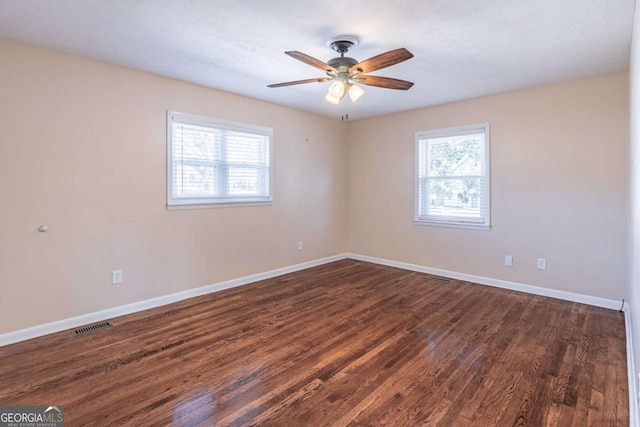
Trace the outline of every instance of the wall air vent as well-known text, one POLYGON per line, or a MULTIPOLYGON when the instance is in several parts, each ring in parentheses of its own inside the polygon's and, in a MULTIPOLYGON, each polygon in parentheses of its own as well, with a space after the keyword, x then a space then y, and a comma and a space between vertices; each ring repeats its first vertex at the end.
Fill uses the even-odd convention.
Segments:
POLYGON ((106 321, 107 322, 103 322, 92 325, 82 327, 74 330, 73 333, 74 336, 84 335, 84 334, 98 330, 110 327, 113 325, 110 322, 106 321))

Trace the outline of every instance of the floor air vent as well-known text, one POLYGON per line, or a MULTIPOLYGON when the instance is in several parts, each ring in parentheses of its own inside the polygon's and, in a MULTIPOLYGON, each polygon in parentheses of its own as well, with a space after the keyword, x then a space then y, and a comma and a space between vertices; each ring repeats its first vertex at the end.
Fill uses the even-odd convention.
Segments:
POLYGON ((435 281, 445 283, 452 283, 453 281, 452 279, 440 276, 430 275, 428 275, 429 279, 435 281))
POLYGON ((77 329, 73 331, 73 335, 76 336, 82 335, 87 333, 106 328, 110 327, 113 325, 109 322, 103 322, 83 327, 77 329))

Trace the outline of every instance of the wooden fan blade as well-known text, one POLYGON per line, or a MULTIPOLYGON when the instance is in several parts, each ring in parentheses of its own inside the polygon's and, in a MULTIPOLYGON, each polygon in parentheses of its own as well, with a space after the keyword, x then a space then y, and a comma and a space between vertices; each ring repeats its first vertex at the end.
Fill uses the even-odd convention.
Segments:
POLYGON ((412 87, 414 83, 408 81, 385 77, 364 75, 360 75, 353 79, 357 83, 391 89, 403 90, 407 90, 412 87))
POLYGON ((358 71, 364 74, 377 70, 391 66, 409 59, 413 57, 413 54, 404 48, 400 48, 372 57, 353 66, 348 70, 350 74, 358 71))
POLYGON ((307 64, 326 71, 330 71, 337 74, 339 72, 335 68, 317 59, 298 51, 287 51, 284 53, 298 60, 307 64))
POLYGON ((286 82, 282 83, 268 85, 267 87, 273 88, 287 86, 302 84, 318 82, 325 82, 330 80, 333 78, 327 77, 323 77, 321 78, 314 78, 302 80, 286 82))

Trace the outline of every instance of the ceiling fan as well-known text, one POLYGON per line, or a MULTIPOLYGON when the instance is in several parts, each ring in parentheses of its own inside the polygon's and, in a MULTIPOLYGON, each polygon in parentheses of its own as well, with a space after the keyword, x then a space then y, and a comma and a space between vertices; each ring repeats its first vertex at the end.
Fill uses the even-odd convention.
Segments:
POLYGON ((378 55, 361 62, 343 55, 359 43, 357 38, 345 35, 334 37, 327 42, 328 46, 341 55, 330 60, 326 63, 298 51, 285 51, 286 54, 300 61, 325 71, 328 76, 267 85, 271 88, 318 82, 334 81, 330 86, 326 97, 327 101, 333 104, 339 104, 348 93, 350 99, 354 102, 364 94, 364 90, 355 83, 397 90, 407 90, 413 86, 413 82, 386 77, 366 75, 368 73, 400 63, 413 57, 413 54, 404 48, 395 49, 378 55))

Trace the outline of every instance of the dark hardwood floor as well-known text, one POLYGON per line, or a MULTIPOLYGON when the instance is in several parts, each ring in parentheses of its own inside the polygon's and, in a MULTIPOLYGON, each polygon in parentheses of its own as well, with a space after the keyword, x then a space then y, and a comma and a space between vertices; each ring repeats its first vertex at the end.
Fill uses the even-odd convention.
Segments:
POLYGON ((294 426, 440 425, 445 426, 525 425, 530 426, 627 426, 629 421, 623 314, 615 311, 457 281, 353 260, 345 260, 111 320, 114 327, 75 337, 68 331, 0 348, 0 404, 64 404, 66 426, 109 425, 158 426, 173 425, 232 426, 249 425, 294 426))

